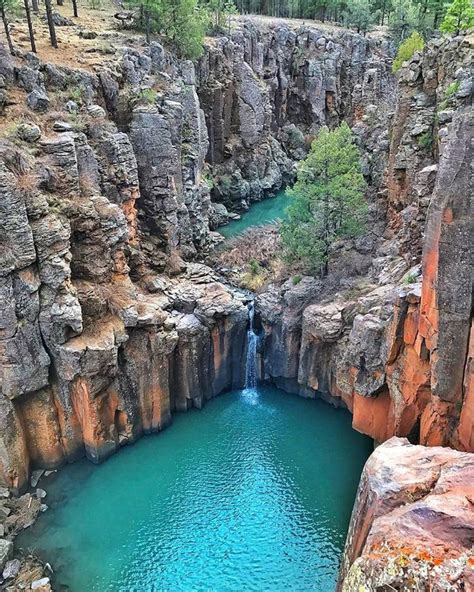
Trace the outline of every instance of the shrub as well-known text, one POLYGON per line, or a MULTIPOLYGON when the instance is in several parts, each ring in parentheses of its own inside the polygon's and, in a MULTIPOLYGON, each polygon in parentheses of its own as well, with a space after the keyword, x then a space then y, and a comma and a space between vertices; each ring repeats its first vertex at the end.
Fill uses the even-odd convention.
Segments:
POLYGON ((418 274, 414 272, 410 272, 403 278, 403 282, 405 285, 409 285, 417 282, 418 280, 418 274))
POLYGON ((412 57, 416 51, 421 51, 424 47, 424 41, 420 34, 416 31, 415 31, 399 46, 397 54, 395 58, 392 66, 392 70, 394 73, 398 72, 401 68, 404 62, 405 62, 412 58, 412 57))
POLYGON ((76 86, 72 86, 67 89, 67 99, 75 102, 79 105, 82 105, 84 101, 84 88, 78 85, 74 85, 76 86))
POLYGON ((261 271, 261 267, 259 262, 255 259, 251 259, 249 262, 250 272, 251 270, 252 275, 258 275, 261 271))
POLYGON ((301 282, 302 278, 303 277, 299 274, 293 276, 292 280, 292 284, 295 285, 299 284, 301 282))
POLYGON ((425 132, 419 136, 417 140, 418 144, 422 149, 429 150, 432 148, 433 140, 433 136, 431 132, 425 132))
POLYGON ((452 82, 447 88, 445 92, 445 98, 447 99, 451 97, 457 93, 459 89, 460 85, 460 83, 457 79, 457 81, 452 82))
POLYGON ((146 104, 154 104, 156 100, 157 96, 157 91, 151 88, 144 88, 139 91, 137 98, 140 102, 142 102, 146 104))

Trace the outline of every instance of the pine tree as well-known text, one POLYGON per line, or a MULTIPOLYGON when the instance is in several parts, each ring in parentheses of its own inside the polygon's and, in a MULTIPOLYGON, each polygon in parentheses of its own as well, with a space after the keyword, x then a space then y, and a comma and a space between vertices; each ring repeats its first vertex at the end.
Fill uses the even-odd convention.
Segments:
POLYGON ((45 5, 48 25, 50 36, 51 44, 54 48, 58 47, 56 34, 55 27, 53 19, 51 3, 51 0, 45 0, 45 5))
POLYGON ((474 26, 474 9, 471 3, 471 0, 453 0, 447 11, 446 15, 440 27, 440 31, 447 33, 454 33, 457 35, 462 31, 464 31, 474 26))
POLYGON ((0 12, 3 24, 5 34, 10 53, 14 56, 14 48, 11 37, 9 27, 9 16, 10 12, 16 8, 16 0, 0 0, 0 12))
POLYGON ((33 27, 31 18, 31 14, 29 4, 29 0, 24 0, 24 4, 27 22, 28 26, 29 34, 31 49, 33 53, 36 53, 36 46, 33 27))
POLYGON ((280 230, 285 258, 291 262, 297 262, 310 271, 319 271, 324 277, 328 272, 328 264, 331 245, 338 239, 354 237, 360 234, 364 229, 367 206, 364 195, 366 184, 361 171, 359 150, 353 141, 352 133, 347 124, 343 123, 332 132, 324 128, 313 142, 308 156, 299 166, 296 184, 291 191, 293 202, 289 207, 287 220, 282 223, 280 230))
POLYGON ((197 59, 203 53, 203 39, 209 23, 209 14, 205 7, 197 0, 128 0, 129 6, 139 8, 141 17, 138 21, 138 28, 145 30, 147 42, 150 42, 151 33, 156 32, 168 38, 173 44, 177 52, 184 58, 197 59))
POLYGON ((369 0, 352 0, 346 11, 345 19, 349 26, 356 28, 357 32, 367 33, 370 29, 374 19, 373 15, 373 11, 369 0))
POLYGON ((412 0, 393 0, 393 8, 389 18, 389 26, 390 32, 397 44, 403 42, 411 33, 415 27, 417 17, 415 8, 411 1, 412 0))

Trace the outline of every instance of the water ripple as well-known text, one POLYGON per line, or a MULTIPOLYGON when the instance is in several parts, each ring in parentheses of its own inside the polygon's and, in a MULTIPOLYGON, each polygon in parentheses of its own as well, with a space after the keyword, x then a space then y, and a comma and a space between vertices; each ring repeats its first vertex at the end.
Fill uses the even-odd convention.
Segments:
POLYGON ((50 500, 59 499, 56 509, 47 513, 21 541, 24 546, 37 547, 49 560, 53 559, 60 582, 69 586, 72 592, 303 592, 310 591, 331 592, 334 588, 338 565, 356 486, 362 465, 370 450, 370 441, 351 430, 349 416, 322 403, 295 398, 272 389, 248 389, 218 398, 200 411, 178 416, 173 427, 159 436, 144 439, 91 472, 89 465, 82 463, 65 468, 48 488, 50 500))

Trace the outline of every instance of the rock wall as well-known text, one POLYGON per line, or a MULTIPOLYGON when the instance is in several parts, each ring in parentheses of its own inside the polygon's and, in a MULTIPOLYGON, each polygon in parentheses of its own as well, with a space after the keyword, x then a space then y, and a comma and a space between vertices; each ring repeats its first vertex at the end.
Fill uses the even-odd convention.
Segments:
MULTIPOLYGON (((390 111, 394 92, 394 82, 391 73, 391 47, 385 38, 365 37, 346 30, 329 31, 277 21, 272 25, 246 21, 230 38, 218 38, 206 46, 206 51, 197 68, 198 93, 204 110, 209 134, 208 162, 213 165, 214 180, 212 192, 213 199, 236 211, 246 210, 250 202, 261 200, 267 193, 273 193, 295 177, 295 161, 304 157, 312 138, 322 125, 335 126, 344 119, 354 124, 368 113, 390 111)), ((379 158, 374 158, 374 169, 381 165, 379 158)))
POLYGON ((472 510, 472 501, 474 493, 474 455, 438 447, 428 448, 410 445, 406 439, 393 438, 376 449, 367 462, 361 477, 348 534, 338 586, 339 591, 391 589, 396 590, 431 590, 435 592, 470 590, 474 584, 474 571, 472 563, 472 542, 474 534, 474 516, 472 510))
POLYGON ((210 191, 201 179, 208 138, 196 91, 193 64, 174 61, 155 43, 145 53, 126 48, 114 71, 105 66, 97 73, 44 64, 30 53, 14 61, 2 55, 2 79, 4 97, 21 111, 21 121, 3 130, 0 148, 0 483, 20 492, 28 482, 30 470, 38 467, 51 469, 84 455, 98 463, 123 446, 146 433, 164 429, 171 421, 173 412, 201 406, 204 401, 223 391, 243 386, 248 297, 222 284, 211 269, 198 263, 186 263, 210 240, 207 218, 210 191), (161 67, 177 73, 175 82, 161 67), (156 88, 159 80, 164 81, 162 95, 156 88))
MULTIPOLYGON (((123 37, 119 54, 82 69, 43 61, 30 52, 12 57, 0 46, 0 307, 0 483, 22 491, 32 468, 53 468, 86 454, 94 462, 102 461, 124 444, 169 425, 173 412, 199 406, 219 392, 243 385, 248 297, 224 285, 210 269, 195 262, 218 238, 211 230, 220 208, 210 202, 210 186, 214 197, 241 209, 291 178, 296 160, 305 155, 305 135, 345 117, 363 121, 363 102, 381 102, 391 87, 387 44, 346 32, 325 33, 304 27, 296 32, 288 24, 258 28, 245 21, 230 37, 210 40, 196 69, 190 61, 179 61, 156 42, 144 47, 141 41, 123 37), (233 171, 228 187, 222 171, 233 171)), ((371 142, 362 124, 361 142, 371 142)), ((374 161, 367 174, 381 166, 374 161)))
POLYGON ((472 211, 473 110, 471 105, 472 75, 468 66, 472 59, 472 41, 468 36, 434 41, 421 55, 416 55, 400 74, 398 104, 394 115, 385 181, 380 192, 386 196, 387 222, 366 275, 357 272, 353 250, 333 253, 332 267, 338 272, 339 259, 348 259, 354 269, 341 277, 336 274, 323 283, 306 277, 296 287, 290 280, 281 286, 273 286, 256 301, 264 332, 262 376, 291 391, 310 397, 320 396, 352 410, 354 428, 381 442, 396 434, 426 445, 449 445, 462 450, 474 450, 472 404, 472 248, 474 233, 472 211))

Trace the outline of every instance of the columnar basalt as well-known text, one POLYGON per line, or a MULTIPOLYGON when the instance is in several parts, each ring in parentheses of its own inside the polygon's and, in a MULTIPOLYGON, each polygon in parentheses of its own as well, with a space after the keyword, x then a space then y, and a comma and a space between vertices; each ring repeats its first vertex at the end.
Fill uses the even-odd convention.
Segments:
POLYGON ((320 396, 353 411, 353 427, 381 442, 394 435, 406 436, 425 445, 449 445, 462 450, 473 450, 471 321, 472 307, 472 193, 472 74, 467 66, 472 59, 472 42, 466 37, 434 41, 422 55, 416 55, 400 74, 400 96, 394 116, 385 182, 380 186, 380 199, 386 196, 387 220, 383 236, 376 242, 366 274, 361 280, 356 265, 343 276, 339 275, 341 261, 360 261, 363 254, 357 242, 348 250, 335 250, 330 257, 334 274, 323 283, 305 279, 296 286, 289 282, 273 287, 257 299, 265 337, 262 375, 283 388, 310 397, 320 396), (282 358, 285 364, 274 364, 282 358))
MULTIPOLYGON (((292 177, 295 163, 306 151, 304 135, 345 118, 362 123, 363 103, 383 103, 394 84, 389 72, 390 50, 385 41, 342 32, 328 33, 305 27, 298 31, 286 24, 257 27, 246 21, 229 37, 210 40, 196 70, 191 62, 178 60, 155 41, 147 47, 124 47, 119 58, 105 58, 98 68, 83 70, 43 62, 31 53, 12 59, 2 50, 1 71, 7 115, 9 93, 24 104, 24 123, 6 134, 1 146, 0 190, 2 263, 1 389, 1 482, 18 491, 26 485, 32 467, 53 468, 84 455, 99 463, 125 443, 169 425, 173 411, 197 407, 219 392, 242 386, 247 319, 246 296, 222 284, 210 269, 193 262, 215 239, 208 222, 215 219, 208 180, 213 177, 213 196, 235 207, 246 207, 251 199, 259 199, 292 177), (225 171, 232 171, 230 185, 226 185, 225 171)), ((361 144, 371 141, 364 123, 359 134, 361 144)))
MULTIPOLYGON (((293 27, 287 23, 278 22, 274 25, 255 24, 249 20, 230 38, 220 38, 207 45, 205 54, 199 63, 197 71, 198 91, 206 118, 209 135, 208 162, 213 165, 214 179, 213 200, 221 202, 234 211, 246 209, 250 202, 260 200, 266 194, 274 192, 295 177, 294 161, 303 158, 308 148, 308 142, 323 125, 333 126, 344 120, 356 124, 367 112, 384 111, 384 105, 392 100, 394 84, 390 69, 392 48, 386 38, 364 37, 348 31, 336 30, 332 32, 304 26, 293 27)), ((373 171, 383 163, 383 158, 373 159, 373 171)))
POLYGON ((2 142, 0 179, 2 268, 0 483, 21 492, 32 468, 54 468, 84 455, 99 463, 122 446, 146 433, 161 430, 171 422, 172 411, 201 406, 206 399, 244 384, 243 356, 247 323, 247 296, 222 284, 209 267, 189 262, 209 240, 208 222, 209 190, 202 178, 208 136, 195 88, 193 64, 175 60, 155 43, 145 53, 126 49, 114 73, 105 67, 98 75, 42 63, 34 56, 1 62, 8 91, 42 92, 58 103, 58 111, 40 117, 41 126, 24 123, 2 142), (71 85, 79 87, 82 105, 61 105, 62 97, 71 85), (162 96, 154 87, 159 79, 165 81, 162 96), (175 85, 162 67, 177 76, 175 85), (70 118, 67 108, 77 114, 70 118))

